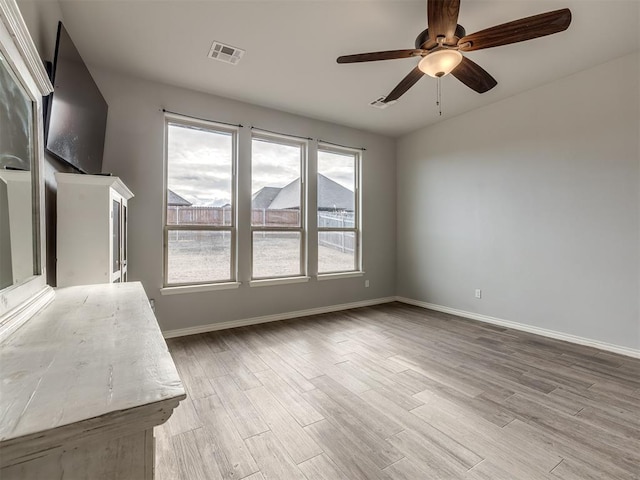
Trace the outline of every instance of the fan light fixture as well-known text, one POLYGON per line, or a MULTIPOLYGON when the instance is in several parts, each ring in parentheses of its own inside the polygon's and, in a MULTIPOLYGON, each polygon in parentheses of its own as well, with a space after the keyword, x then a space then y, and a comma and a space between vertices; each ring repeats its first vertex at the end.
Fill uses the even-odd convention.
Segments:
POLYGON ((383 104, 398 100, 403 95, 426 74, 437 79, 454 72, 455 78, 468 87, 480 94, 487 92, 497 85, 497 81, 485 70, 470 59, 463 57, 463 53, 522 42, 554 34, 566 30, 571 23, 572 15, 570 10, 566 8, 539 14, 490 27, 468 35, 463 27, 457 23, 461 0, 426 0, 428 26, 416 37, 415 48, 364 53, 340 56, 336 62, 340 64, 423 57, 384 99, 383 104))
POLYGON ((437 78, 447 75, 457 67, 461 62, 463 58, 462 54, 458 50, 443 49, 428 54, 419 62, 418 67, 424 73, 432 77, 437 78))

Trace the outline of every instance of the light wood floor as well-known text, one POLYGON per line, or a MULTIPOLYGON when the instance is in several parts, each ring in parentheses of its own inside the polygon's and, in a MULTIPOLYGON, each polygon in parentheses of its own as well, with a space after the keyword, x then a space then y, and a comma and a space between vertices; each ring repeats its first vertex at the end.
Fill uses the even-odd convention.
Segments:
POLYGON ((399 304, 386 305, 169 340, 169 346, 189 395, 166 424, 156 429, 158 480, 240 479, 331 479, 459 479, 524 480, 547 479, 640 479, 640 360, 399 304))

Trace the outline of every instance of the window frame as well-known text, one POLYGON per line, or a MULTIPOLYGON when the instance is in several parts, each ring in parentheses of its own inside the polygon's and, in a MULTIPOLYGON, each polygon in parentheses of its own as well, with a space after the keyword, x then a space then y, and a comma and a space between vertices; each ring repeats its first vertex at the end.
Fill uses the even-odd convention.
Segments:
MULTIPOLYGON (((251 133, 251 159, 249 171, 251 184, 253 188, 253 141, 256 140, 298 147, 300 148, 300 221, 299 226, 293 227, 254 226, 251 218, 249 223, 250 237, 250 284, 255 285, 278 283, 287 279, 307 279, 307 243, 308 239, 307 208, 307 178, 309 150, 309 140, 283 135, 257 131, 251 133), (286 275, 259 277, 254 276, 254 236, 255 232, 295 232, 300 234, 300 273, 296 275, 286 275)), ((250 192, 249 202, 251 211, 253 211, 251 204, 253 192, 250 192)))
POLYGON ((237 258, 238 244, 237 246, 238 232, 237 210, 238 156, 239 128, 209 121, 190 118, 175 114, 165 113, 164 120, 164 160, 163 183, 164 188, 163 195, 163 289, 168 290, 172 289, 179 290, 190 287, 217 286, 224 288, 229 285, 237 285, 238 271, 237 258), (170 124, 201 129, 224 134, 228 134, 232 136, 231 171, 231 217, 229 226, 203 225, 167 225, 168 184, 168 149, 168 129, 170 124), (230 278, 218 280, 207 280, 195 282, 189 282, 169 283, 168 279, 169 231, 230 231, 230 278))
MULTIPOLYGON (((362 200, 361 196, 362 184, 362 151, 358 149, 348 148, 320 142, 318 142, 317 151, 316 172, 316 176, 321 174, 319 166, 319 157, 321 152, 333 153, 340 155, 348 155, 354 157, 354 227, 323 227, 317 226, 317 235, 316 239, 318 251, 317 277, 320 280, 350 276, 359 275, 363 274, 362 241, 362 200), (341 270, 320 272, 320 257, 319 253, 320 241, 320 234, 323 232, 354 232, 354 238, 355 258, 353 270, 341 270)), ((319 212, 317 206, 315 214, 317 218, 319 212)))

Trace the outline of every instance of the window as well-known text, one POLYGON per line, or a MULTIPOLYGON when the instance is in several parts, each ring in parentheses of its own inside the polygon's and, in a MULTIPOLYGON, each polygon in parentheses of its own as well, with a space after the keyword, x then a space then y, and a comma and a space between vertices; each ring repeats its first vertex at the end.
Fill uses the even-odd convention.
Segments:
POLYGON ((359 170, 360 160, 360 153, 350 150, 320 146, 318 150, 318 183, 317 187, 318 195, 318 273, 322 274, 359 271, 361 267, 359 244, 360 240, 359 220, 360 216, 359 184, 360 180, 359 170))
POLYGON ((252 199, 251 233, 252 237, 252 279, 259 279, 302 276, 306 274, 305 261, 305 186, 304 178, 306 155, 306 142, 279 137, 254 135, 252 141, 251 171, 252 199))
POLYGON ((219 126, 211 123, 188 120, 168 115, 166 119, 166 217, 164 231, 165 254, 164 273, 164 286, 176 286, 236 281, 236 257, 235 174, 237 130, 219 126))

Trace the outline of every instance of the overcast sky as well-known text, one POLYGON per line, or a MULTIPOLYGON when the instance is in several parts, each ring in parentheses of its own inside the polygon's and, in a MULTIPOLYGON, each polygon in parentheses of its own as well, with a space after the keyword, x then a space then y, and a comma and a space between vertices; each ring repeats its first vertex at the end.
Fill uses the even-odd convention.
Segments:
MULTIPOLYGON (((192 128, 170 125, 168 133, 168 188, 189 201, 196 205, 220 206, 231 202, 231 172, 232 136, 192 128)), ((254 140, 252 150, 252 194, 264 186, 283 187, 300 176, 300 151, 299 147, 254 140)), ((354 188, 354 174, 353 157, 326 152, 318 152, 318 166, 319 172, 351 190, 354 188)))
POLYGON ((301 150, 299 146, 284 145, 255 139, 252 143, 252 194, 264 187, 283 187, 295 180, 300 178, 300 160, 301 150))
POLYGON ((213 205, 220 206, 230 202, 232 189, 231 176, 232 136, 184 127, 169 125, 168 138, 168 188, 189 201, 195 205, 213 205))
POLYGON ((354 156, 350 155, 343 155, 332 152, 318 151, 318 172, 349 189, 354 192, 355 176, 354 156))

